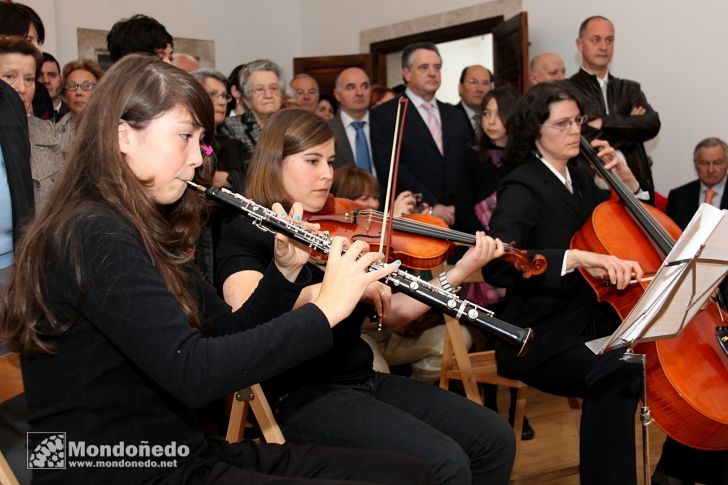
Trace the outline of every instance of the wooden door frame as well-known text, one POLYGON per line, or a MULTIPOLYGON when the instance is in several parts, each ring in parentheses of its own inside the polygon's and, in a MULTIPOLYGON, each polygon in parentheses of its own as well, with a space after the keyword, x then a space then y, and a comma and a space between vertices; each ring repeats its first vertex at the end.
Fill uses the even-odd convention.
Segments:
POLYGON ((409 35, 377 42, 370 44, 370 54, 371 52, 373 82, 387 86, 386 57, 388 53, 400 51, 407 45, 411 43, 429 41, 436 43, 446 42, 479 35, 490 34, 494 28, 504 22, 504 17, 502 15, 434 30, 409 35))

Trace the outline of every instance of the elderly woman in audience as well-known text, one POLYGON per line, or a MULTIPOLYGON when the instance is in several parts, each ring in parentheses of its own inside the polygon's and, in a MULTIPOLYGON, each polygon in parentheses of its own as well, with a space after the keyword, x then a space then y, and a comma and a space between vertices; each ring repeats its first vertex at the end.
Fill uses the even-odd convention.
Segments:
MULTIPOLYGON (((227 104, 232 98, 226 91, 226 78, 220 72, 210 69, 197 69, 190 74, 197 79, 211 98, 214 116, 215 130, 212 139, 213 156, 216 163, 212 183, 215 187, 227 187, 236 192, 242 192, 245 168, 250 154, 241 141, 227 137, 218 132, 226 117, 227 104)), ((212 208, 196 245, 195 259, 201 274, 205 280, 212 281, 214 258, 214 248, 219 240, 220 228, 220 209, 212 208)))
POLYGON ((241 141, 251 153, 257 142, 261 130, 270 116, 280 110, 282 105, 282 94, 285 88, 285 82, 280 67, 272 61, 265 59, 249 62, 240 72, 237 87, 248 110, 242 116, 233 116, 226 119, 221 129, 222 134, 241 141))
POLYGON ((70 62, 64 66, 62 74, 63 80, 63 93, 64 99, 70 110, 55 126, 61 136, 61 145, 64 152, 68 152, 68 145, 72 137, 73 130, 79 115, 88 102, 94 90, 96 85, 103 75, 104 71, 96 62, 90 59, 78 59, 70 62))
POLYGON ((41 54, 29 41, 19 36, 0 37, 0 75, 4 81, 11 85, 21 98, 28 116, 28 127, 31 150, 31 172, 33 181, 36 209, 44 201, 57 175, 62 159, 59 141, 56 133, 49 121, 40 119, 33 115, 33 108, 32 104, 36 88, 35 77, 36 69, 41 59, 41 54))

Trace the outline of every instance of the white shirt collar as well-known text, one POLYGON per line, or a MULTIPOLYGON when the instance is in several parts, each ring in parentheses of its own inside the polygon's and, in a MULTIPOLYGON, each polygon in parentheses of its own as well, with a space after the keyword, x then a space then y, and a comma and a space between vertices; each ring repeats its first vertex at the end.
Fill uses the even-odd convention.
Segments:
POLYGON ((405 93, 409 99, 413 102, 415 106, 419 109, 422 104, 427 102, 434 106, 435 111, 439 111, 436 98, 433 98, 430 102, 426 101, 422 98, 413 93, 408 87, 405 91, 405 93))
POLYGON ((351 126, 352 121, 364 121, 368 126, 369 124, 369 112, 368 109, 364 117, 360 120, 356 120, 345 112, 344 111, 340 111, 340 115, 342 122, 342 123, 345 128, 351 126))
POLYGON ((573 187, 572 181, 568 167, 566 167, 566 177, 562 176, 560 172, 551 164, 538 154, 538 152, 534 151, 534 155, 552 172, 565 187, 571 186, 573 187))

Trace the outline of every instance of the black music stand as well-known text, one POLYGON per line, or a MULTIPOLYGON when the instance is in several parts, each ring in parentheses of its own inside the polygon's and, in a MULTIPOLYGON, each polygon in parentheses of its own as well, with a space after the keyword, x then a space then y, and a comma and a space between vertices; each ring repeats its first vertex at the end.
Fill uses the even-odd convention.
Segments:
POLYGON ((631 348, 638 343, 670 338, 678 336, 713 293, 728 272, 728 211, 718 209, 708 204, 702 204, 667 257, 640 299, 622 323, 612 335, 585 344, 597 354, 624 347, 630 347, 622 359, 628 362, 641 364, 643 371, 643 403, 640 414, 642 424, 644 473, 645 485, 650 483, 648 426, 652 421, 647 399, 646 364, 646 355, 632 353, 631 348))

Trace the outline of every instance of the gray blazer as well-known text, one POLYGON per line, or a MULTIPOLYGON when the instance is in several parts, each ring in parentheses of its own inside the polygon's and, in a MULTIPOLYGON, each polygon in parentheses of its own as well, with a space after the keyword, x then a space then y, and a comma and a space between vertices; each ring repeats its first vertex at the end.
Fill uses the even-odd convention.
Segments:
POLYGON ((355 157, 346 132, 346 129, 343 124, 340 114, 337 114, 336 117, 328 121, 328 123, 334 134, 336 147, 335 152, 334 169, 337 169, 347 165, 355 166, 355 157))
POLYGON ((30 116, 28 122, 31 151, 31 171, 33 182, 33 187, 36 209, 39 209, 47 197, 49 192, 59 173, 62 161, 61 143, 57 132, 49 121, 42 120, 34 116, 30 116))

